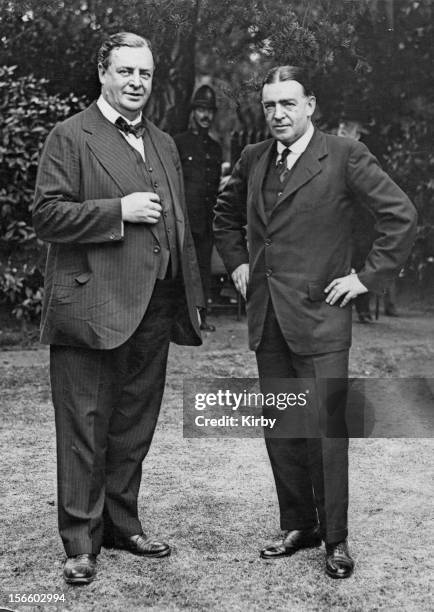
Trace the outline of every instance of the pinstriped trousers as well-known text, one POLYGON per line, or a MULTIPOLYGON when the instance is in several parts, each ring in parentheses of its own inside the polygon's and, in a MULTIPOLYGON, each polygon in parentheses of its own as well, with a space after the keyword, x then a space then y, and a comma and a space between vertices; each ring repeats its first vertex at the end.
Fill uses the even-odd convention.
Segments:
POLYGON ((172 324, 178 307, 178 296, 183 293, 180 280, 158 280, 150 302, 142 321, 131 337, 119 347, 109 350, 101 350, 55 345, 50 346, 50 374, 57 436, 58 512, 59 530, 67 556, 89 553, 98 554, 103 543, 121 544, 123 539, 142 532, 137 503, 142 471, 142 463, 149 449, 157 421, 164 389, 168 351, 172 324))

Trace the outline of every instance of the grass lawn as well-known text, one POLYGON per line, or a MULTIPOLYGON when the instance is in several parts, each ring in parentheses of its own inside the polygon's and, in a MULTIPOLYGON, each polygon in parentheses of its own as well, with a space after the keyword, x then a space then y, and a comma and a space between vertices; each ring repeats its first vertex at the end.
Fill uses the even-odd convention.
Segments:
MULTIPOLYGON (((273 610, 429 611, 433 609, 433 478, 432 467, 433 441, 428 439, 352 439, 350 454, 350 546, 356 562, 355 575, 347 581, 333 581, 323 574, 324 548, 298 552, 294 557, 272 562, 259 559, 258 549, 279 536, 277 501, 263 439, 182 439, 182 381, 185 376, 210 377, 229 376, 256 377, 254 355, 246 350, 245 323, 221 318, 215 321, 219 331, 208 335, 202 348, 171 347, 167 386, 161 416, 151 450, 145 463, 139 505, 144 529, 173 544, 172 557, 160 560, 144 560, 121 551, 103 550, 99 557, 97 581, 86 587, 69 587, 62 580, 64 553, 57 531, 54 422, 50 400, 46 352, 34 351, 32 364, 9 352, 0 354, 0 393, 1 415, 0 443, 1 497, 0 604, 15 610, 29 610, 28 606, 8 604, 7 593, 65 593, 65 602, 59 609, 75 611, 198 610, 234 611, 273 610)), ((355 326, 355 350, 352 357, 352 372, 368 368, 368 375, 407 375, 405 349, 397 350, 389 327, 400 323, 380 321, 374 331, 355 326)), ((429 321, 408 349, 413 364, 418 355, 433 364, 432 342, 427 345, 429 321)))

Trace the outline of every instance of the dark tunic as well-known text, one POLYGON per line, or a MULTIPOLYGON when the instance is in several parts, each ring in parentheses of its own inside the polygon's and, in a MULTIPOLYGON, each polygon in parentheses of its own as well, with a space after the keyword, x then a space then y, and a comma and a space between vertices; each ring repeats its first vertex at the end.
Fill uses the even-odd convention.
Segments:
POLYGON ((187 131, 174 137, 180 156, 182 165, 185 185, 185 192, 187 209, 201 275, 202 282, 205 295, 209 293, 211 255, 213 242, 212 231, 213 208, 216 202, 221 170, 222 156, 222 150, 220 144, 212 138, 205 132, 197 133, 187 131))

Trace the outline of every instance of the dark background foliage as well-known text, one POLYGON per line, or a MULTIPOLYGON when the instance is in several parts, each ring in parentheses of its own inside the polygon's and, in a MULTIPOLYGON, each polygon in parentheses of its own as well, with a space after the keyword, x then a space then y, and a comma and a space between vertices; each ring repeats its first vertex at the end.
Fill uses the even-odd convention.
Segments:
MULTIPOLYGON (((173 134, 187 127, 190 97, 197 83, 208 82, 216 88, 220 110, 216 127, 228 157, 231 131, 264 129, 257 93, 266 70, 277 63, 303 63, 313 71, 319 106, 316 123, 331 131, 343 118, 361 122, 368 133, 363 138, 400 185, 409 193, 419 210, 421 227, 430 242, 430 228, 433 223, 434 156, 432 151, 434 108, 432 0, 210 0, 0 0, 0 128, 0 256, 3 267, 0 283, 0 297, 15 307, 29 297, 29 286, 38 285, 34 277, 40 251, 30 224, 30 208, 39 152, 47 134, 55 122, 75 112, 99 93, 95 55, 104 36, 120 30, 131 30, 150 38, 157 64, 154 91, 146 112, 159 126, 173 134), (11 275, 16 281, 14 290, 11 275)), ((28 319, 39 314, 30 310, 15 311, 28 319)), ((431 252, 425 248, 423 258, 431 252)))

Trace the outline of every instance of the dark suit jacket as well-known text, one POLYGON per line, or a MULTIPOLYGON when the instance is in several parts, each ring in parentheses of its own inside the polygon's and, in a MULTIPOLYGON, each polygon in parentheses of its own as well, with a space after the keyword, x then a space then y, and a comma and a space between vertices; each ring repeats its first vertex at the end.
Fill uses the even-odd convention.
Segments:
POLYGON ((349 348, 351 341, 351 307, 329 306, 325 301, 324 288, 335 278, 349 274, 351 270, 351 238, 354 209, 363 201, 376 217, 376 228, 379 234, 358 276, 360 280, 370 291, 379 292, 397 272, 410 251, 416 228, 416 211, 408 198, 379 166, 375 158, 363 144, 352 139, 333 136, 315 130, 309 145, 294 167, 279 199, 268 220, 265 213, 262 186, 275 146, 273 139, 245 147, 217 203, 214 229, 216 245, 230 274, 240 264, 250 262, 250 278, 247 297, 250 347, 255 350, 260 343, 269 294, 283 333, 291 349, 298 354, 316 354, 349 348), (242 230, 246 223, 249 253, 242 230))
MULTIPOLYGON (((41 342, 99 349, 110 349, 120 345, 130 337, 144 315, 154 288, 159 266, 159 246, 157 233, 151 224, 124 223, 124 236, 121 231, 121 197, 140 190, 139 165, 130 163, 128 144, 116 127, 103 117, 94 102, 88 109, 57 125, 48 137, 40 160, 33 213, 34 226, 39 237, 50 244, 47 258, 44 305, 42 315, 41 342)), ((186 217, 181 166, 173 140, 148 121, 147 134, 152 140, 164 166, 172 196, 185 290, 185 294, 171 336, 176 343, 196 345, 201 344, 196 308, 203 304, 194 248, 186 217)))

